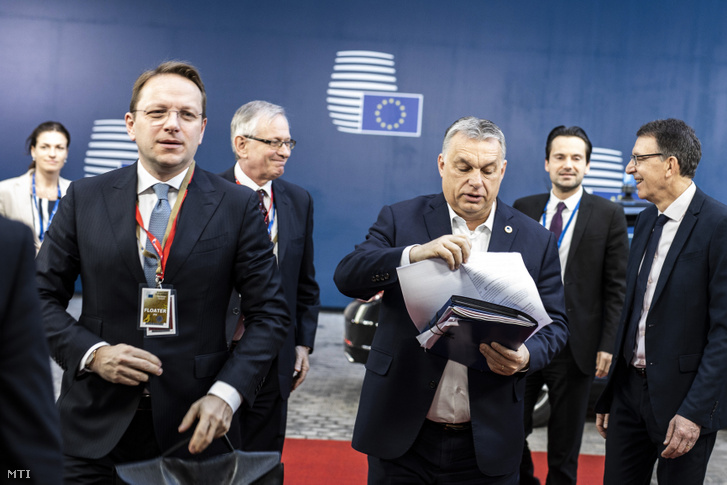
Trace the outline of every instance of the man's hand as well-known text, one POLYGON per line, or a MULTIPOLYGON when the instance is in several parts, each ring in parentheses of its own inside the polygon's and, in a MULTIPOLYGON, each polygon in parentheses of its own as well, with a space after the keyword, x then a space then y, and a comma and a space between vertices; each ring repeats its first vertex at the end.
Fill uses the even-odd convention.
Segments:
POLYGON ((109 382, 131 386, 135 386, 149 380, 149 374, 158 376, 162 374, 161 362, 159 358, 147 351, 125 344, 105 345, 97 349, 90 370, 109 382))
POLYGON ((189 444, 188 449, 190 453, 195 454, 200 453, 206 449, 214 439, 222 436, 229 430, 233 414, 231 407, 222 398, 209 394, 194 402, 184 417, 178 429, 181 434, 187 431, 196 420, 199 420, 189 444))
POLYGON ((516 352, 493 341, 491 346, 485 343, 481 343, 479 347, 480 352, 484 355, 490 369, 494 372, 501 375, 510 376, 527 367, 529 363, 530 354, 528 349, 523 343, 516 352))
POLYGON ((291 391, 296 390, 305 379, 310 368, 309 359, 310 348, 306 346, 296 346, 295 348, 296 358, 294 368, 294 374, 291 387, 291 391))
POLYGON ((448 234, 440 237, 422 245, 418 245, 411 248, 409 255, 410 262, 413 263, 428 259, 440 258, 444 260, 452 270, 458 269, 462 263, 466 263, 469 257, 471 246, 469 239, 464 235, 456 235, 448 234))
POLYGON ((677 458, 689 452, 696 442, 700 435, 701 427, 688 419, 676 414, 670 421, 667 432, 665 441, 662 443, 667 446, 661 455, 664 458, 677 458))
POLYGON ((607 375, 611 365, 612 359, 612 354, 607 352, 600 351, 597 353, 596 368, 596 377, 601 378, 607 375))
POLYGON ((599 434, 605 439, 606 439, 608 424, 609 418, 609 414, 602 414, 598 413, 600 414, 596 414, 596 427, 599 434))

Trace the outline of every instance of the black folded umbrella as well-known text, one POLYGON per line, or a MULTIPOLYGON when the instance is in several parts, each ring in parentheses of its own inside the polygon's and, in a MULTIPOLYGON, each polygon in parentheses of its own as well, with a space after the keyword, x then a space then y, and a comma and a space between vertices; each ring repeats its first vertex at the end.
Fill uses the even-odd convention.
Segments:
POLYGON ((128 485, 276 485, 283 485, 283 465, 280 461, 280 452, 246 452, 235 450, 225 434, 224 439, 232 452, 201 460, 187 460, 168 456, 179 448, 189 442, 189 438, 177 444, 157 458, 150 460, 117 465, 116 470, 119 477, 128 485))

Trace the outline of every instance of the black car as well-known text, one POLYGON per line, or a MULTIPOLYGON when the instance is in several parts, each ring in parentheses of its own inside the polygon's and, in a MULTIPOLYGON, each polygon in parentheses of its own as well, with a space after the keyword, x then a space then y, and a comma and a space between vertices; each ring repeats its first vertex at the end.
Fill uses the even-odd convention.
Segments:
POLYGON ((353 363, 366 363, 374 336, 378 323, 380 302, 383 292, 379 292, 373 297, 367 301, 357 299, 348 304, 344 311, 344 351, 348 360, 353 363))

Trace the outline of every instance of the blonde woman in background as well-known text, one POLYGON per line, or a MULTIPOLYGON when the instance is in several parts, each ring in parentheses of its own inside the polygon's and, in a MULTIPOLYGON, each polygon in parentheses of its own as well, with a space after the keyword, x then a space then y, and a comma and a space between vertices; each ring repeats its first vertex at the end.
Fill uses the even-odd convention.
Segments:
POLYGON ((32 158, 28 171, 23 175, 0 182, 0 215, 25 223, 33 230, 36 248, 38 252, 44 236, 56 212, 61 197, 65 195, 70 181, 60 177, 60 171, 66 162, 70 140, 70 134, 60 122, 48 121, 37 126, 26 141, 26 147, 32 158))

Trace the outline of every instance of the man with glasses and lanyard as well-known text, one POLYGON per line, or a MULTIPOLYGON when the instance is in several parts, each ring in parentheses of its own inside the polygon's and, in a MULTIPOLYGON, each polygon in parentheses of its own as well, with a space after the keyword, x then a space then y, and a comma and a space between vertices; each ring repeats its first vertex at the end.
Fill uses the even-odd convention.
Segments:
POLYGON ((718 430, 727 424, 727 358, 727 207, 704 193, 692 181, 701 157, 701 144, 693 129, 681 120, 666 119, 649 122, 640 128, 626 172, 635 178, 639 197, 655 204, 640 213, 636 222, 627 269, 627 292, 616 340, 612 369, 607 384, 596 406, 596 427, 606 440, 604 485, 649 484, 656 460, 658 484, 702 485, 718 430))
MULTIPOLYGON (((313 240, 313 199, 305 189, 279 178, 296 142, 291 139, 288 120, 282 107, 263 101, 252 101, 240 107, 231 120, 231 140, 237 163, 221 175, 224 179, 250 188, 258 193, 260 207, 277 259, 282 279, 282 285, 292 321, 286 340, 271 368, 253 407, 244 411, 240 418, 242 449, 249 451, 282 451, 286 426, 288 396, 305 380, 309 367, 309 355, 313 349, 320 303, 318 286, 315 279, 313 240)), ((245 317, 240 311, 240 294, 233 293, 227 318, 228 332, 233 334, 231 344, 235 345, 245 329, 245 317)))
MULTIPOLYGON (((578 460, 590 389, 594 374, 598 377, 605 377, 611 364, 611 353, 625 292, 625 274, 628 251, 627 224, 622 206, 584 191, 582 181, 590 167, 591 143, 583 128, 559 126, 550 131, 546 144, 545 170, 549 175, 552 185, 551 192, 518 199, 512 206, 541 223, 557 236, 570 334, 568 344, 552 362, 542 370, 528 375, 525 399, 525 421, 526 435, 532 431, 532 413, 543 384, 547 384, 551 411, 548 425, 547 459, 548 463, 547 485, 576 484, 578 460)), ((521 466, 520 485, 540 484, 534 476, 531 454, 526 441, 521 466)))
POLYGON ((143 73, 134 84, 129 112, 125 116, 127 132, 137 145, 140 159, 133 165, 71 183, 37 257, 38 283, 45 328, 52 356, 64 370, 59 405, 64 450, 64 483, 114 484, 115 464, 152 459, 191 434, 187 449, 174 455, 219 454, 228 450, 218 438, 229 431, 231 441, 239 447, 238 410, 252 407, 288 330, 289 318, 273 250, 258 211, 258 198, 254 192, 233 186, 196 165, 194 156, 203 138, 207 120, 205 88, 196 68, 173 60, 143 73), (247 318, 247 332, 232 353, 227 346, 224 312, 233 288, 244 295, 241 307, 247 318), (77 321, 66 310, 79 274, 83 282, 82 313, 77 321))

